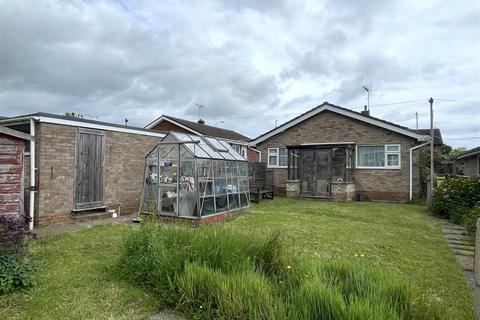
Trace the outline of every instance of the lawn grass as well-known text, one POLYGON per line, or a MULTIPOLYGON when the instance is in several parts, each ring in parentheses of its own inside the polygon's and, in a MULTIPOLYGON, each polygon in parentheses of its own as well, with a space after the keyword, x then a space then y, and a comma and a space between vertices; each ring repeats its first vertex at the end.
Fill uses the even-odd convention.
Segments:
POLYGON ((100 225, 87 230, 43 238, 33 243, 30 249, 29 258, 36 262, 39 270, 37 274, 37 285, 35 289, 5 296, 0 296, 0 319, 143 319, 147 318, 158 310, 158 301, 140 288, 132 286, 116 278, 111 270, 117 259, 121 245, 122 235, 130 229, 125 225, 100 225))
POLYGON ((417 286, 427 295, 445 305, 447 311, 453 319, 472 319, 473 302, 472 294, 466 283, 463 274, 445 240, 437 219, 429 215, 425 207, 415 205, 361 202, 357 202, 346 204, 282 198, 278 198, 274 201, 262 201, 260 205, 254 207, 255 214, 240 216, 228 223, 236 229, 244 232, 254 230, 260 233, 270 230, 283 230, 290 251, 300 256, 306 256, 317 259, 320 263, 331 259, 354 260, 365 265, 376 266, 404 277, 417 286))
MULTIPOLYGON (((254 205, 251 214, 242 215, 225 223, 235 230, 246 233, 255 232, 263 234, 268 230, 283 230, 288 249, 292 254, 316 259, 320 263, 336 258, 355 261, 366 266, 377 266, 382 269, 402 276, 421 289, 426 295, 443 303, 450 317, 456 319, 472 319, 472 295, 454 258, 444 239, 438 222, 427 214, 423 206, 371 203, 358 203, 342 204, 278 198, 273 201, 263 201, 258 205, 254 205)), ((90 229, 63 235, 44 238, 33 244, 30 250, 30 257, 40 265, 37 275, 38 286, 32 290, 0 297, 0 319, 144 319, 159 310, 161 303, 151 294, 138 286, 133 286, 113 276, 112 269, 120 252, 122 235, 131 228, 124 225, 102 225, 90 229)))

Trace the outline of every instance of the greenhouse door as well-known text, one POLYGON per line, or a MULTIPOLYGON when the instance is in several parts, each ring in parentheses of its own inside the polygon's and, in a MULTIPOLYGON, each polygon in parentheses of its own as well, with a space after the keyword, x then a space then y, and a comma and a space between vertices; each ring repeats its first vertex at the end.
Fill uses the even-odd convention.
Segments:
POLYGON ((306 149, 301 151, 300 168, 300 177, 301 195, 309 197, 330 197, 330 187, 332 167, 331 166, 331 149, 306 149))
POLYGON ((104 160, 105 132, 101 131, 79 128, 76 135, 76 155, 75 159, 76 163, 75 176, 75 209, 78 210, 97 208, 103 206, 103 170, 104 160))

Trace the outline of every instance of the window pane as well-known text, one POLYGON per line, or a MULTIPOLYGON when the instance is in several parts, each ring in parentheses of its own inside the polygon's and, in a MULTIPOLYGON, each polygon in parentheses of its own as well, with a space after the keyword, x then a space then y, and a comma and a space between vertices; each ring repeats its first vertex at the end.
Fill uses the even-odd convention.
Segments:
POLYGON ((399 166, 399 155, 397 154, 388 154, 387 157, 387 166, 399 166))
POLYGON ((396 145, 387 145, 386 148, 387 148, 387 152, 398 152, 400 150, 400 146, 396 145))
POLYGON ((288 156, 287 149, 285 148, 279 148, 279 166, 287 166, 288 164, 288 156))
POLYGON ((268 164, 272 166, 276 166, 277 164, 277 156, 269 156, 269 160, 268 164))
POLYGON ((357 150, 359 151, 357 156, 358 160, 358 167, 385 167, 385 150, 384 146, 359 146, 357 150))
POLYGON ((278 149, 276 148, 269 148, 268 150, 268 154, 271 155, 277 155, 278 153, 278 149))

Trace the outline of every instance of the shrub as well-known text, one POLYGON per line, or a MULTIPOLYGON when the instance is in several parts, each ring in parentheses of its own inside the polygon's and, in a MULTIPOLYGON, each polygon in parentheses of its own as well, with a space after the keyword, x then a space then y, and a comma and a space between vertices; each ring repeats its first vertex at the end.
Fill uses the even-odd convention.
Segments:
POLYGON ((35 269, 31 263, 24 259, 18 254, 12 254, 0 253, 0 294, 8 293, 20 289, 30 287, 35 285, 34 274, 35 269))
POLYGON ((447 179, 435 189, 433 196, 432 206, 434 214, 441 217, 453 220, 458 223, 461 223, 465 214, 469 212, 474 206, 477 201, 480 201, 480 182, 477 178, 469 177, 463 177, 465 178, 447 179))
POLYGON ((469 232, 474 233, 476 232, 476 223, 477 221, 480 217, 480 200, 470 212, 465 215, 464 220, 464 224, 466 228, 469 232))
POLYGON ((122 255, 118 263, 119 271, 134 281, 150 287, 158 294, 164 304, 187 313, 190 318, 201 319, 389 319, 440 319, 441 307, 430 308, 405 281, 375 269, 370 269, 346 262, 333 262, 320 265, 311 261, 290 257, 285 250, 280 233, 267 233, 262 236, 252 236, 233 232, 227 227, 220 225, 191 228, 183 226, 147 223, 137 230, 133 230, 125 235, 122 255))
POLYGON ((31 232, 26 230, 26 227, 30 221, 31 218, 27 215, 23 215, 19 216, 15 215, 5 215, 0 214, 0 251, 6 252, 10 252, 23 254, 25 241, 26 237, 33 237, 36 235, 31 232))

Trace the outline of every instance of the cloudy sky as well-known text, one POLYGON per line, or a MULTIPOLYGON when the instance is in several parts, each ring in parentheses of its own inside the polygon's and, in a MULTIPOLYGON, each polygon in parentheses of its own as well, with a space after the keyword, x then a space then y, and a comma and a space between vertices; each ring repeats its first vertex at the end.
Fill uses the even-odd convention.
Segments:
POLYGON ((132 1, 48 1, 0 0, 0 115, 10 116, 41 111, 54 113, 75 112, 97 120, 120 123, 127 117, 131 125, 144 126, 159 115, 166 114, 193 120, 199 118, 195 103, 203 105, 202 116, 209 124, 230 128, 253 137, 326 101, 359 111, 368 99, 361 86, 370 87, 371 115, 414 128, 417 111, 421 127, 429 127, 428 97, 435 98, 435 126, 440 127, 447 143, 456 146, 474 147, 480 144, 480 1, 384 1, 380 0, 324 1, 237 0, 223 1, 132 1))

